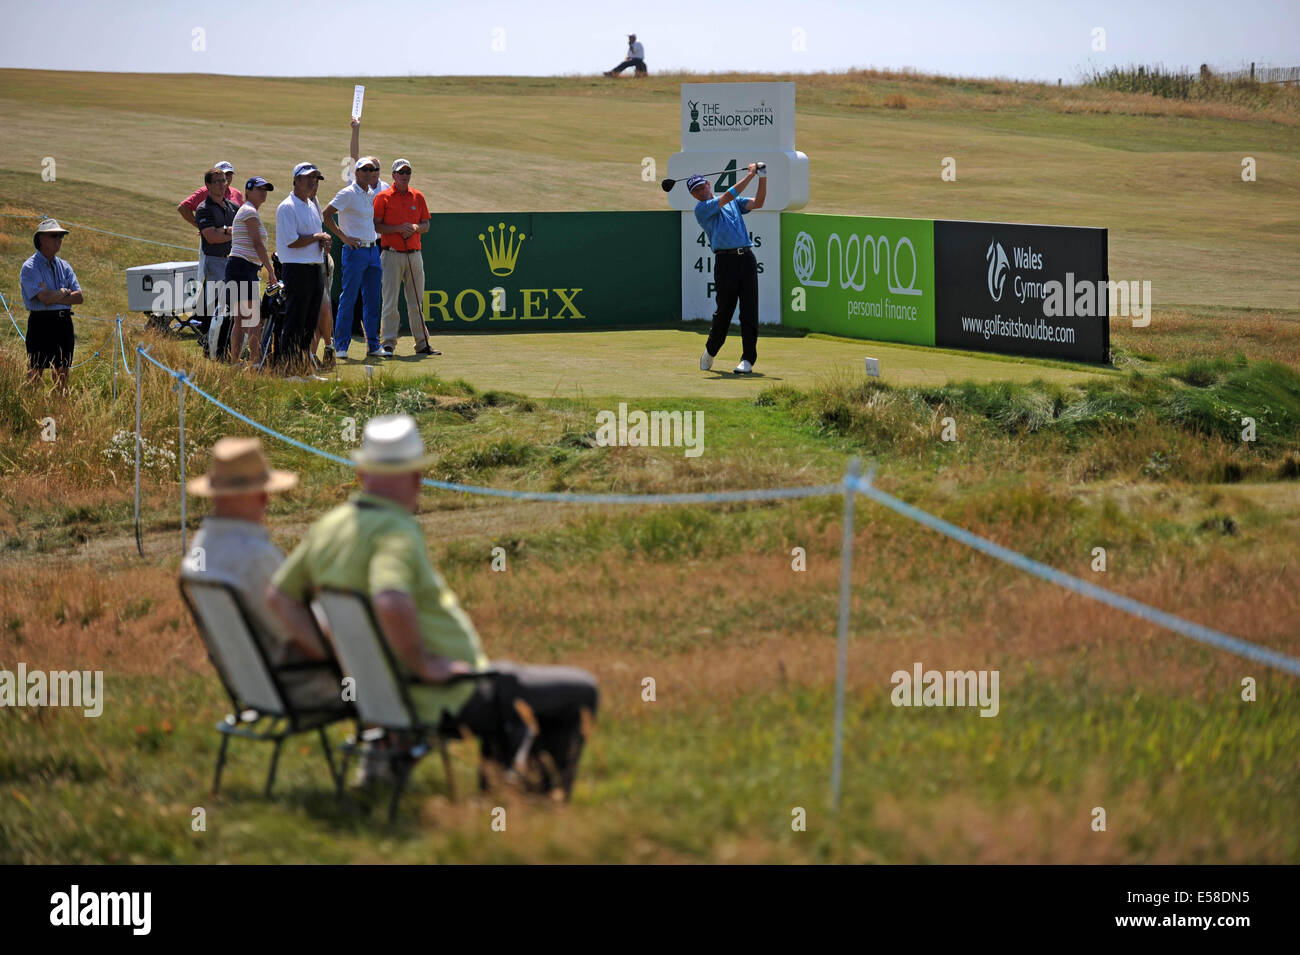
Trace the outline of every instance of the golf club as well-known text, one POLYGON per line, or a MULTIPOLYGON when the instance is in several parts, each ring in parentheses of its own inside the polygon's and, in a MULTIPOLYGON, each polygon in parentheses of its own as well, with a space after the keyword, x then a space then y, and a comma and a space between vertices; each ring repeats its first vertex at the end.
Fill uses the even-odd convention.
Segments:
MULTIPOLYGON (((672 189, 676 182, 680 182, 690 178, 689 176, 676 179, 666 178, 660 181, 663 191, 668 192, 672 189)), ((735 169, 726 169, 718 171, 698 175, 710 176, 719 175, 729 172, 739 172, 735 169)), ((760 169, 765 169, 767 165, 763 162, 759 162, 756 166, 760 169)))

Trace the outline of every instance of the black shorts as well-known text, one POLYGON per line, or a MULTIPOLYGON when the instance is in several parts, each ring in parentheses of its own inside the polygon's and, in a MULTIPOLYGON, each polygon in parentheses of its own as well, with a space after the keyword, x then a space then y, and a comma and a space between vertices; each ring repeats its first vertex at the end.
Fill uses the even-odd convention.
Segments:
POLYGON ((239 256, 232 255, 226 260, 225 279, 227 283, 236 283, 226 287, 233 290, 227 293, 232 296, 232 301, 242 303, 257 300, 259 293, 259 266, 239 256))
POLYGON ((30 313, 26 341, 30 369, 66 369, 71 366, 75 340, 75 336, 70 309, 36 311, 30 313))

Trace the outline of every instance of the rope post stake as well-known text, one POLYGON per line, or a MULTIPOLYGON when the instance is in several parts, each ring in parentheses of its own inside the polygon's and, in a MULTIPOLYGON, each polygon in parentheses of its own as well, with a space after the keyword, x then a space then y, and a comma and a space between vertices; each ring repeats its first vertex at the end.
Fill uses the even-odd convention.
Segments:
POLYGON ((181 493, 180 508, 181 540, 182 545, 181 550, 182 559, 186 556, 187 514, 186 473, 185 466, 185 410, 184 397, 187 378, 185 370, 177 372, 177 380, 176 387, 178 392, 179 408, 178 420, 179 430, 180 489, 181 493))
POLYGON ((142 405, 141 366, 141 353, 143 349, 142 343, 137 342, 136 371, 135 375, 136 397, 135 460, 134 497, 134 519, 137 548, 139 556, 144 557, 141 530, 141 481, 140 477, 141 455, 141 409, 142 405))
POLYGON ((831 806, 834 813, 839 811, 842 784, 843 732, 846 686, 847 655, 851 586, 851 564, 854 528, 854 507, 857 494, 855 486, 861 470, 861 461, 855 457, 850 461, 843 485, 844 507, 838 631, 832 767, 831 776, 831 806))
MULTIPOLYGON (((118 364, 116 355, 114 353, 112 363, 112 398, 115 404, 117 397, 117 368, 118 364)), ((115 317, 116 327, 114 337, 120 338, 121 332, 121 317, 120 314, 115 317)))

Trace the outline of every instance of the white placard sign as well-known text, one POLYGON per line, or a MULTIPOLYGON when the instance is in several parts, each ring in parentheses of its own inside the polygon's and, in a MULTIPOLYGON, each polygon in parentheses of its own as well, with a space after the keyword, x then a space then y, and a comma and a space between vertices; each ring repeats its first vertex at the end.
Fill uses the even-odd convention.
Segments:
MULTIPOLYGON (((767 164, 767 188, 763 211, 795 211, 807 204, 810 192, 809 159, 801 152, 785 152, 749 150, 733 152, 683 152, 669 157, 668 176, 674 179, 683 179, 695 173, 707 174, 716 194, 739 182, 747 173, 748 162, 763 162, 767 164)), ((675 183, 668 195, 670 207, 682 211, 694 210, 697 200, 686 190, 686 182, 675 183)), ((743 194, 747 198, 755 198, 760 178, 754 178, 743 194)))
MULTIPOLYGON (((700 319, 711 320, 716 309, 714 281, 714 258, 705 235, 691 212, 684 212, 681 217, 682 291, 682 317, 684 321, 700 319)), ((781 319, 780 259, 781 252, 780 213, 755 212, 745 216, 759 269, 759 323, 779 324, 781 319)), ((737 306, 731 324, 738 325, 739 307, 737 306)), ((739 360, 738 350, 734 357, 739 360)))
POLYGON ((362 116, 365 88, 362 84, 354 86, 354 98, 352 108, 352 118, 359 120, 362 116))

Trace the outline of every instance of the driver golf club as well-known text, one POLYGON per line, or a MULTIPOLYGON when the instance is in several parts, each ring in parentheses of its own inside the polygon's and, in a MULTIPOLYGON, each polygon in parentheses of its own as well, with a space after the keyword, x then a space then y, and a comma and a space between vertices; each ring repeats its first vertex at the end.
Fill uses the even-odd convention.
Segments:
MULTIPOLYGON (((665 178, 661 181, 661 186, 664 192, 669 192, 677 182, 686 181, 690 176, 677 179, 665 178)), ((719 175, 729 172, 737 172, 740 170, 732 169, 719 170, 719 171, 701 174, 699 175, 710 176, 719 175)), ((763 161, 756 164, 759 169, 765 169, 766 165, 763 161)))

